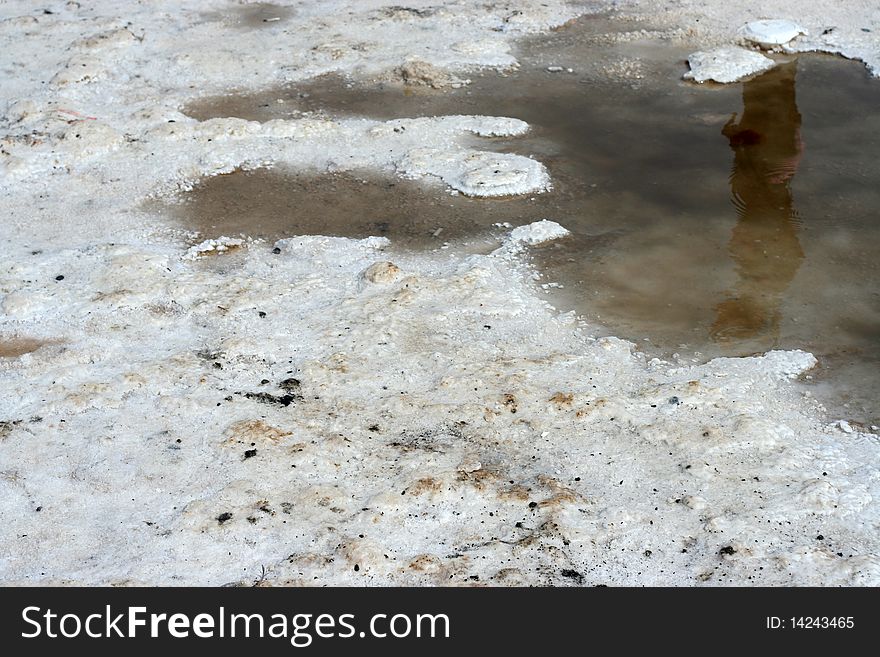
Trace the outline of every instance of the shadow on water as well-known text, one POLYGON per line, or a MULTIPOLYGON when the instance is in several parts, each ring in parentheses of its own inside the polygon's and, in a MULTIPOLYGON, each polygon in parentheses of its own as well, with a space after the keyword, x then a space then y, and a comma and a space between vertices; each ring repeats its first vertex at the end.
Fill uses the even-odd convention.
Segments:
POLYGON ((880 202, 880 85, 857 63, 819 55, 781 62, 774 70, 739 85, 700 87, 680 81, 686 48, 649 40, 616 43, 601 36, 615 29, 644 27, 587 17, 551 35, 524 42, 517 55, 522 67, 512 74, 477 73, 468 87, 440 91, 384 82, 362 86, 332 75, 301 85, 196 100, 184 111, 199 119, 230 115, 260 121, 312 112, 390 118, 456 114, 481 114, 521 118, 534 127, 526 137, 508 140, 475 140, 476 147, 532 155, 549 168, 555 189, 537 197, 485 200, 450 195, 437 186, 357 174, 306 176, 275 171, 239 172, 204 181, 191 193, 158 208, 209 237, 239 232, 272 236, 314 232, 350 236, 384 234, 405 248, 435 248, 443 243, 492 239, 494 222, 521 224, 548 217, 570 228, 572 236, 534 249, 531 257, 546 281, 564 284, 546 295, 561 310, 576 310, 607 333, 631 339, 653 354, 704 357, 758 353, 775 348, 807 348, 820 358, 820 368, 810 373, 813 390, 840 416, 878 425, 880 378, 880 262, 875 254, 880 232, 876 217, 880 202), (574 72, 547 72, 552 64, 574 72))

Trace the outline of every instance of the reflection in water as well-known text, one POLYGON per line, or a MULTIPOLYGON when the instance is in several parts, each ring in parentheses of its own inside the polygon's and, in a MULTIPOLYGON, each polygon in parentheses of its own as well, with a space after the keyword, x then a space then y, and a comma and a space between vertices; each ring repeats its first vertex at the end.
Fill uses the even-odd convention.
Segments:
POLYGON ((775 342, 778 338, 779 311, 782 295, 793 279, 804 257, 798 237, 798 221, 793 203, 790 185, 803 151, 800 133, 801 117, 796 104, 795 92, 796 62, 790 62, 743 84, 744 112, 737 123, 735 113, 722 130, 735 154, 730 182, 732 199, 739 217, 727 249, 736 264, 738 280, 728 298, 718 305, 711 333, 716 342, 764 336, 775 342))

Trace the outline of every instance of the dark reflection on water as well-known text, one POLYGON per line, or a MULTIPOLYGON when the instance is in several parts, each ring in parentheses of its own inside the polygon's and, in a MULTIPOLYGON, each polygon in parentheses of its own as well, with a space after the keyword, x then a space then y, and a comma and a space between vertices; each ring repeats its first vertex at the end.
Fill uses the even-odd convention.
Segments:
POLYGON ((804 259, 804 253, 798 238, 799 223, 792 196, 791 184, 804 150, 800 132, 801 118, 796 102, 795 84, 797 61, 778 66, 773 70, 743 84, 743 111, 738 121, 736 113, 725 125, 721 133, 727 137, 734 154, 734 163, 730 181, 732 199, 738 216, 728 247, 731 258, 736 263, 737 281, 726 299, 716 306, 715 319, 710 330, 713 339, 720 341, 766 336, 775 344, 779 335, 780 307, 784 294, 804 259))

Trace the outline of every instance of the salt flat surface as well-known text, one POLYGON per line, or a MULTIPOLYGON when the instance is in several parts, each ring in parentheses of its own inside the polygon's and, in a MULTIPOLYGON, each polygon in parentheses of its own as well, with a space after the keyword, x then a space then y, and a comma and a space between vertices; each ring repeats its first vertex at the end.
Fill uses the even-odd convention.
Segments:
MULTIPOLYGON (((526 154, 480 151, 480 139, 521 133, 529 127, 510 118, 454 116, 386 121, 308 117, 259 123, 229 117, 197 122, 178 110, 195 96, 342 71, 357 76, 389 75, 416 58, 462 78, 470 67, 515 65, 511 44, 519 36, 559 26, 579 8, 547 0, 515 3, 416 2, 403 9, 381 2, 293 3, 283 19, 246 30, 230 3, 61 3, 48 15, 27 2, 4 3, 0 33, 5 80, 1 88, 0 231, 6 251, 0 270, 0 335, 38 348, 0 359, 0 580, 5 583, 174 584, 272 583, 277 584, 879 584, 877 436, 831 422, 790 383, 816 361, 798 350, 700 364, 651 360, 625 340, 598 338, 536 297, 521 251, 504 247, 485 255, 397 252, 388 240, 300 236, 272 244, 231 236, 208 243, 138 209, 143 200, 237 168, 271 166, 316 172, 366 170, 434 180, 465 194, 538 192, 551 183, 542 164, 526 154)), ((826 2, 843 36, 824 45, 866 57, 875 35, 847 41, 848 28, 878 15, 858 1, 844 10, 826 2)), ((708 19, 693 43, 713 47, 734 36, 745 17, 725 4, 699 5, 708 19)), ((743 12, 776 14, 789 3, 743 3, 743 12)), ((816 35, 816 13, 795 18, 816 35)))

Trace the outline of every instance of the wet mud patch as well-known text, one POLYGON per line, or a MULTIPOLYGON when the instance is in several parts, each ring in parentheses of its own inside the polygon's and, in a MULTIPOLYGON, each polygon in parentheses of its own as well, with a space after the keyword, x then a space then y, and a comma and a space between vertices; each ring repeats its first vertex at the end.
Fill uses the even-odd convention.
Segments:
MULTIPOLYGON (((274 87, 260 91, 235 92, 197 99, 182 109, 185 114, 200 121, 216 118, 233 117, 262 122, 277 119, 292 119, 307 114, 323 114, 337 116, 367 116, 377 119, 389 119, 405 117, 436 116, 447 114, 475 113, 466 109, 475 105, 466 88, 437 89, 429 85, 421 86, 408 85, 402 80, 379 80, 372 83, 354 82, 339 74, 329 73, 299 84, 274 87), (453 111, 456 106, 465 111, 453 111)), ((486 73, 486 77, 495 77, 494 73, 486 73)))
POLYGON ((555 108, 553 115, 575 113, 583 107, 559 105, 562 100, 601 88, 609 90, 638 87, 660 71, 671 73, 677 79, 682 73, 688 51, 686 47, 650 41, 647 34, 641 39, 626 38, 620 44, 614 36, 652 27, 646 23, 613 19, 606 15, 587 15, 545 35, 524 39, 517 49, 516 56, 520 66, 514 71, 479 70, 455 74, 470 81, 468 85, 438 87, 412 72, 412 67, 405 64, 372 80, 352 79, 337 73, 330 73, 302 82, 271 87, 261 90, 250 89, 197 98, 182 108, 183 113, 200 121, 216 118, 233 117, 259 122, 295 117, 304 113, 322 113, 335 116, 353 116, 386 119, 465 114, 519 117, 536 126, 554 127, 550 121, 531 120, 540 117, 545 110, 555 108))
POLYGON ((49 343, 45 341, 32 338, 22 337, 0 337, 0 359, 10 359, 17 358, 23 355, 34 352, 49 343))
POLYGON ((315 234, 359 238, 370 236, 387 236, 396 246, 416 248, 438 248, 448 242, 501 234, 494 223, 511 222, 517 225, 538 220, 547 209, 531 197, 489 200, 450 194, 443 186, 370 174, 308 174, 277 169, 242 170, 205 179, 196 185, 192 191, 176 199, 151 201, 149 209, 172 216, 185 226, 208 238, 241 235, 274 239, 298 235, 315 234))
POLYGON ((241 29, 261 29, 282 23, 291 17, 294 12, 291 7, 267 3, 254 3, 236 6, 231 4, 227 10, 218 10, 205 14, 205 19, 211 21, 222 21, 234 27, 241 29))
MULTIPOLYGON (((339 214, 333 222, 305 220, 306 230, 290 226, 289 233, 322 231, 360 237, 377 233, 419 248, 480 233, 503 221, 515 225, 547 217, 570 229, 572 236, 531 250, 546 297, 562 310, 575 310, 607 333, 630 339, 652 354, 700 359, 746 355, 773 349, 803 348, 816 354, 824 368, 803 378, 833 414, 869 424, 880 424, 880 295, 880 268, 874 247, 880 235, 875 213, 880 206, 880 86, 859 63, 824 55, 778 58, 776 68, 738 84, 698 86, 681 80, 689 47, 645 36, 615 40, 608 33, 651 26, 587 18, 521 45, 519 71, 471 73, 472 84, 458 89, 411 88, 388 80, 368 87, 330 75, 299 86, 199 100, 184 110, 198 119, 232 116, 262 121, 310 112, 381 119, 459 114, 517 117, 533 126, 525 138, 481 140, 481 148, 530 155, 548 167, 555 188, 533 201, 522 199, 480 201, 429 194, 416 202, 405 199, 410 182, 372 181, 355 194, 360 176, 311 178, 307 183, 278 178, 275 172, 231 175, 286 190, 336 188, 315 204, 312 215, 339 214)), ((197 217, 221 216, 206 206, 183 220, 200 227, 197 217)), ((275 201, 259 231, 274 231, 270 217, 283 213, 275 201)), ((311 203, 302 191, 286 204, 311 203)))

